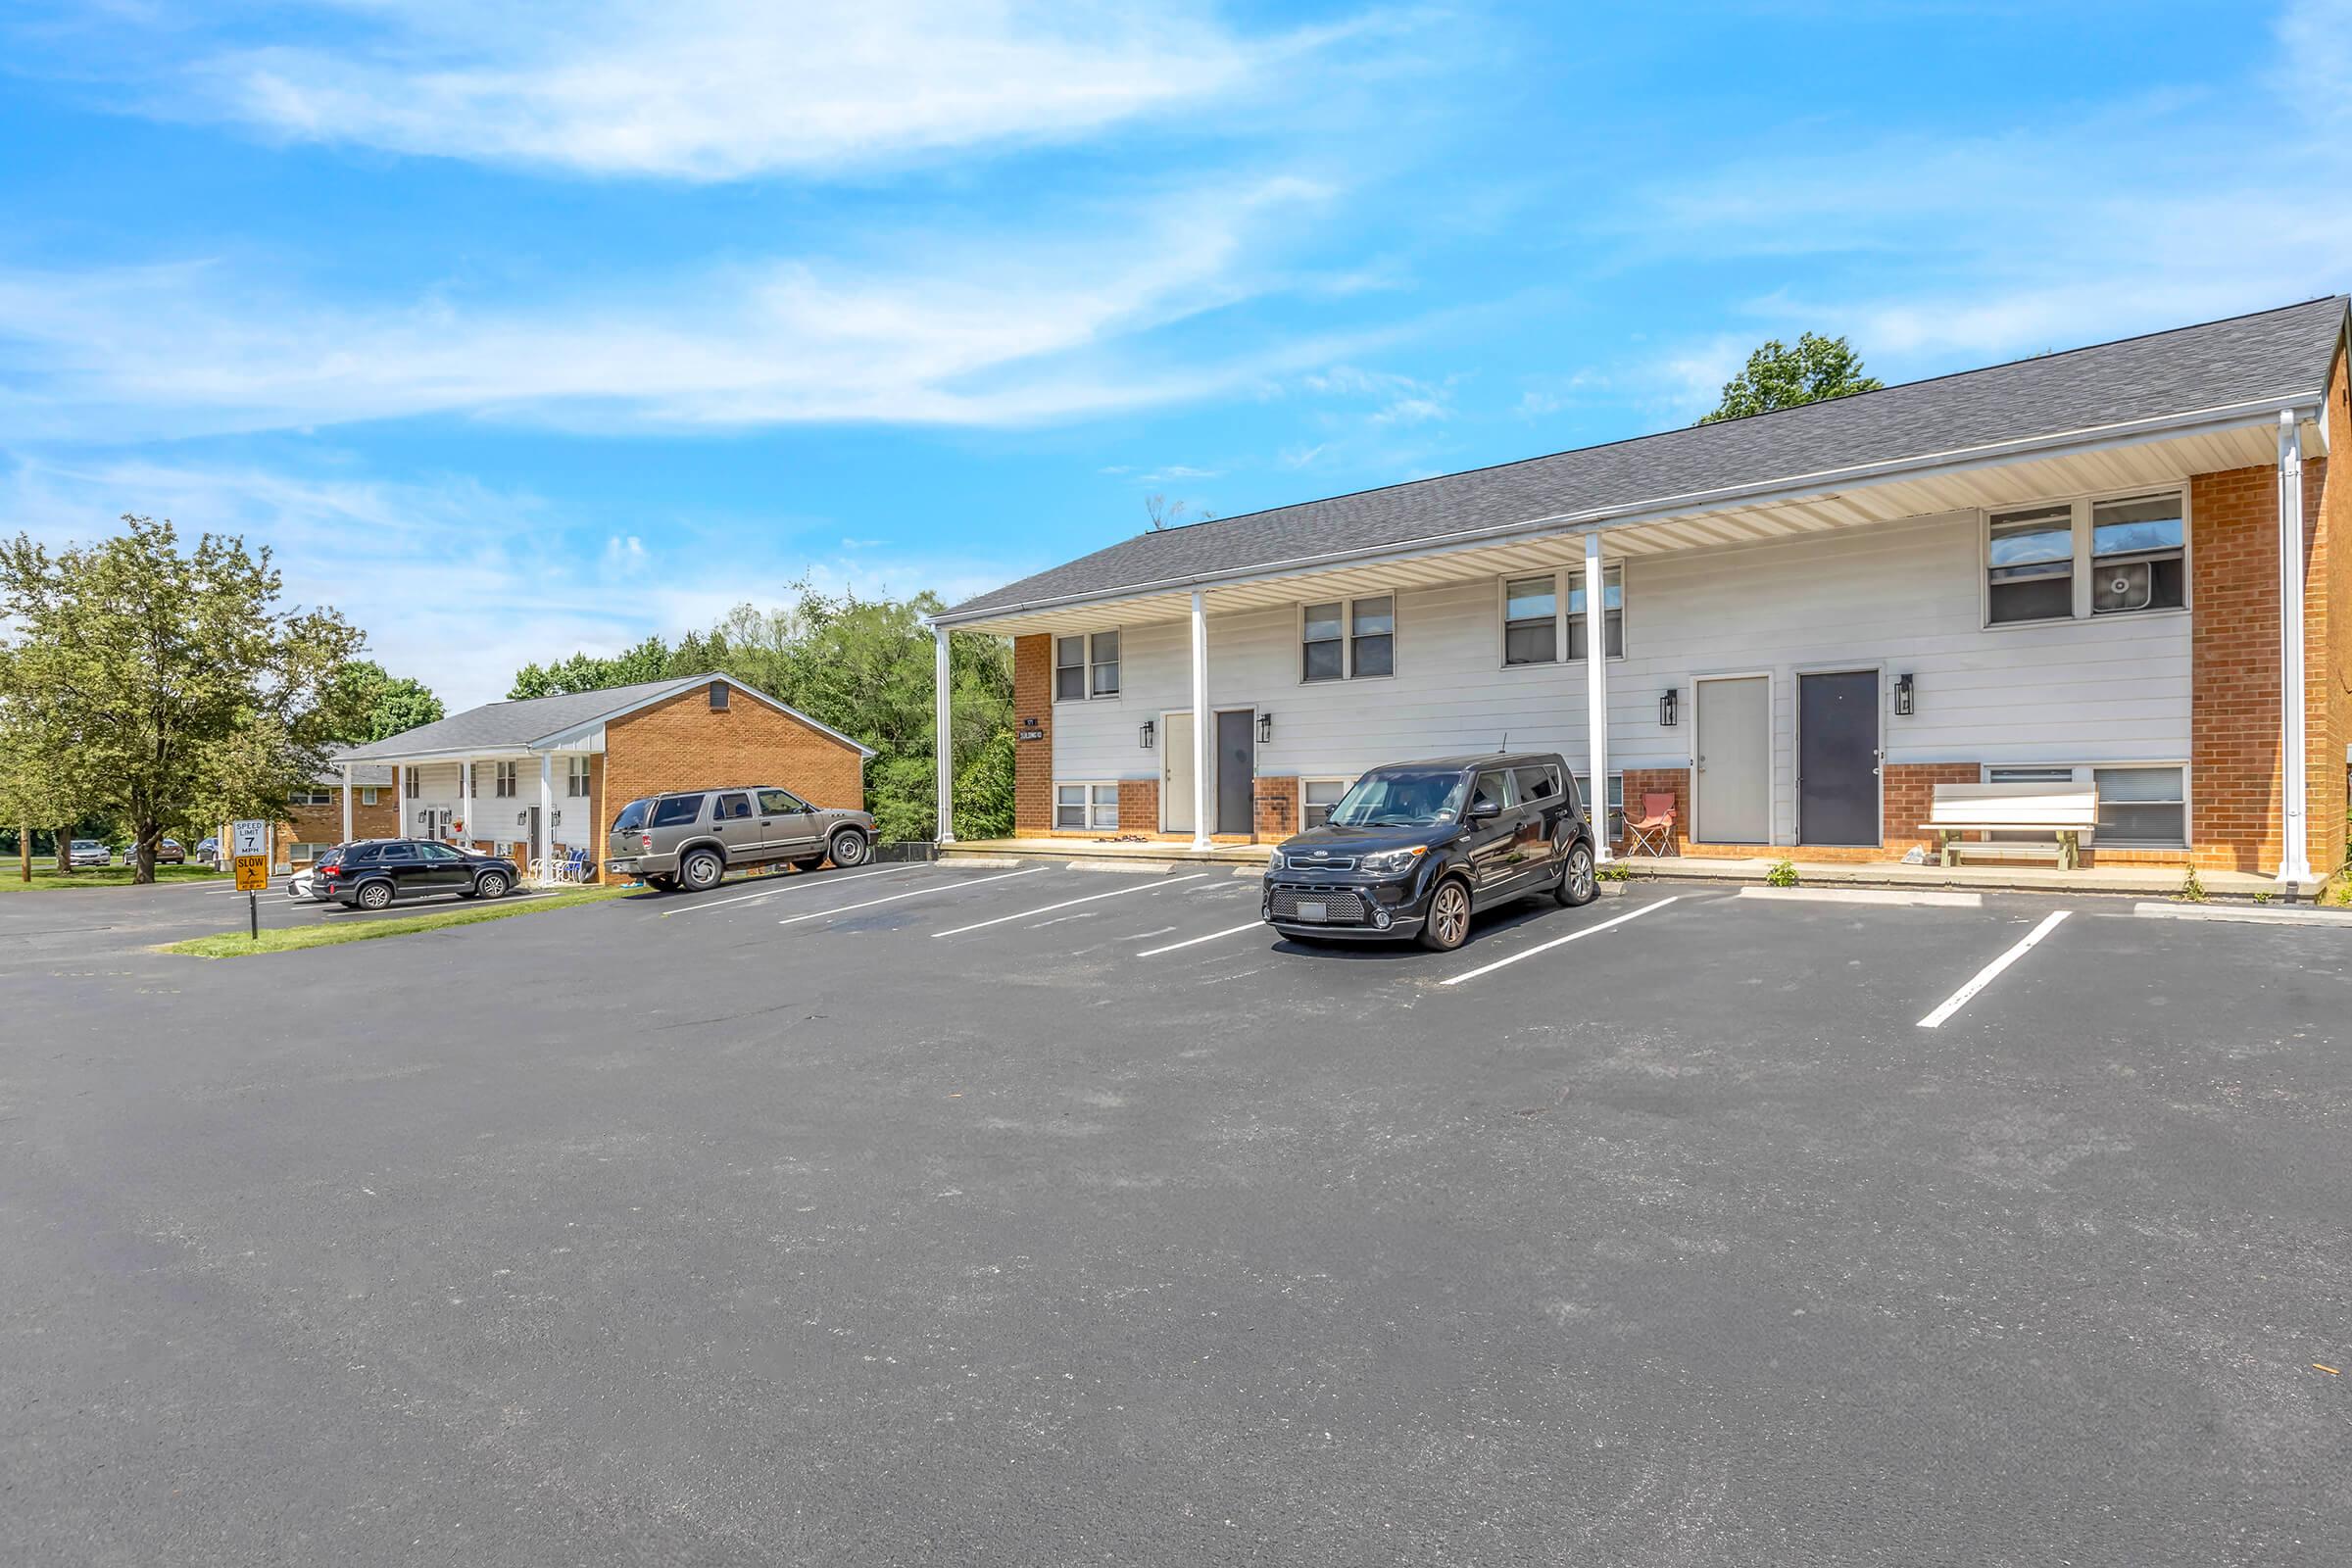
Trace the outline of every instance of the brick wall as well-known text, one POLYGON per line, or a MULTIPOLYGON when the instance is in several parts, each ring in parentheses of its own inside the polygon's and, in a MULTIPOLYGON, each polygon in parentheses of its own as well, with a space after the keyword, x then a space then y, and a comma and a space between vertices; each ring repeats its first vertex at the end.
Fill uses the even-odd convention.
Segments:
MULTIPOLYGON (((1014 830, 1017 836, 1041 836, 1053 831, 1053 655, 1051 635, 1041 633, 1014 637, 1014 699, 1016 730, 1042 729, 1042 739, 1016 739, 1014 830)), ((1126 808, 1122 789, 1121 816, 1124 824, 1126 808)), ((1145 832, 1156 830, 1156 814, 1145 832)))
POLYGON ((1897 858, 1913 847, 1935 850, 1937 838, 1925 825, 1933 809, 1936 785, 1946 783, 1977 783, 1983 780, 1981 764, 1974 762, 1939 762, 1930 763, 1886 764, 1883 780, 1883 855, 1897 858))
MULTIPOLYGON (((725 711, 709 708, 705 687, 699 687, 608 724, 604 767, 593 776, 616 811, 618 803, 665 791, 734 785, 777 784, 823 808, 863 808, 862 765, 857 750, 739 690, 725 711)), ((604 803, 591 796, 599 825, 604 820, 604 803)), ((535 800, 536 778, 529 785, 535 800)))
MULTIPOLYGON (((331 845, 343 842, 341 787, 330 789, 330 805, 290 807, 288 820, 277 826, 273 847, 296 843, 331 845)), ((395 837, 402 834, 399 804, 394 786, 377 786, 377 805, 366 806, 364 793, 354 800, 352 837, 360 839, 395 837)))
MULTIPOLYGON (((2201 866, 2248 871, 2276 870, 2284 839, 2278 803, 2281 768, 2277 469, 2268 465, 2192 477, 2190 482, 2192 583, 2192 858, 2201 866)), ((2306 691, 2313 861, 2330 866, 2340 858, 2343 787, 2340 741, 2331 742, 2328 671, 2337 662, 2328 632, 2332 573, 2327 561, 2322 520, 2326 463, 2306 459, 2306 669, 2318 668, 2306 691)))
MULTIPOLYGON (((2329 484, 2323 461, 2311 581, 2321 609, 2315 644, 2307 649, 2307 674, 2310 679, 2310 720, 2307 772, 2311 783, 2311 861, 2316 872, 2325 874, 2344 864, 2352 832, 2345 761, 2352 739, 2352 463, 2329 484)), ((2331 453, 2351 451, 2344 443, 2352 440, 2352 364, 2341 360, 2334 367, 2324 415, 2331 453)))
POLYGON ((1254 785, 1253 823, 1256 839, 1279 842, 1299 831, 1299 780, 1294 776, 1260 776, 1256 777, 1254 785))
POLYGON ((1158 780, 1154 779, 1128 779, 1118 781, 1118 803, 1119 832, 1157 835, 1159 825, 1158 780))
MULTIPOLYGON (((1649 793, 1672 794, 1678 818, 1668 836, 1669 842, 1678 848, 1688 839, 1689 815, 1689 769, 1626 769, 1624 773, 1623 789, 1626 820, 1644 817, 1643 797, 1649 793)), ((1631 834, 1620 833, 1617 848, 1621 853, 1631 841, 1631 834)))

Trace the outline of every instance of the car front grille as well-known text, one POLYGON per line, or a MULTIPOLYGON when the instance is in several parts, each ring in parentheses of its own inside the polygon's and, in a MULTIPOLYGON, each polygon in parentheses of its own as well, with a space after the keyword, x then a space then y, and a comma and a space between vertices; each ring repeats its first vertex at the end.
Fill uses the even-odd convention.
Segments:
POLYGON ((1286 867, 1293 870, 1313 871, 1349 871, 1355 868, 1357 861, 1354 857, 1345 857, 1316 858, 1310 856, 1288 856, 1286 859, 1286 867))
POLYGON ((1269 905, 1273 918, 1280 922, 1301 924, 1358 925, 1365 923, 1368 917, 1367 906, 1359 893, 1347 889, 1332 889, 1281 887, 1273 891, 1269 905), (1301 901, 1324 904, 1326 918, 1319 921, 1300 919, 1298 909, 1301 901))

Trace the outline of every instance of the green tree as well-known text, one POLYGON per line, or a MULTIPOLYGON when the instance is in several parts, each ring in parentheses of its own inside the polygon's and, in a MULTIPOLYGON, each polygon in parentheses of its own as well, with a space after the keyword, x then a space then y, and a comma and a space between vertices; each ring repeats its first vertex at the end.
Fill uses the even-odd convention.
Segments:
POLYGON ((343 745, 367 745, 445 717, 445 706, 426 685, 411 677, 394 677, 375 662, 361 660, 347 662, 337 680, 334 707, 356 716, 334 740, 343 745))
POLYGON ((530 663, 518 670, 509 692, 510 701, 593 691, 667 678, 672 674, 698 672, 671 670, 672 652, 661 636, 655 634, 617 656, 595 656, 583 652, 545 665, 530 663))
POLYGON ((1885 383, 1864 373, 1861 359, 1843 336, 1828 338, 1806 331, 1792 350, 1776 338, 1765 342, 1752 353, 1741 372, 1724 385, 1720 406, 1697 422, 1705 424, 1881 389, 1885 383))
POLYGON ((55 554, 23 535, 0 549, 0 616, 16 629, 0 650, 0 712, 6 715, 12 788, 37 800, 73 804, 73 817, 105 812, 119 817, 134 836, 137 882, 152 881, 156 846, 168 825, 283 811, 289 792, 321 769, 332 738, 353 721, 337 683, 363 636, 331 610, 280 611, 281 578, 267 548, 251 554, 240 538, 206 534, 184 555, 171 522, 124 515, 124 532, 97 544, 55 554))

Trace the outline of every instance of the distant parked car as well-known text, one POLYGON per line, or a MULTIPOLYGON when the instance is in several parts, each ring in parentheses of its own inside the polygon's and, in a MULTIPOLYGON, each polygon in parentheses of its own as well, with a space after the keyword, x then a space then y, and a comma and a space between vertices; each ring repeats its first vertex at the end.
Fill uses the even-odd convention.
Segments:
POLYGON ((113 863, 113 851, 105 843, 95 840, 77 839, 71 842, 70 864, 74 867, 91 866, 105 867, 113 863))
POLYGON ((329 896, 325 890, 327 879, 323 873, 338 864, 346 846, 338 845, 321 851, 311 865, 292 874, 286 885, 286 893, 294 900, 306 902, 326 902, 329 896))
POLYGON ((155 858, 157 863, 184 864, 187 860, 187 852, 176 840, 166 838, 158 842, 155 858))
POLYGON ((829 859, 837 866, 855 866, 868 858, 875 833, 875 820, 865 811, 817 808, 777 787, 738 787, 664 794, 631 801, 619 810, 609 833, 607 869, 617 875, 637 875, 657 888, 701 891, 716 886, 727 869, 782 863, 810 871, 829 859))
POLYGON ((1272 856, 1264 878, 1262 918, 1288 936, 1418 939, 1425 947, 1449 952, 1467 940, 1472 913, 1538 893, 1570 906, 1591 903, 1597 891, 1592 834, 1564 760, 1557 754, 1490 754, 1380 766, 1364 774, 1332 808, 1327 823, 1287 840, 1272 856))
POLYGON ((217 836, 208 836, 199 842, 195 853, 198 862, 217 867, 220 861, 220 842, 217 836))
POLYGON ((367 840, 344 846, 334 861, 314 866, 325 896, 354 908, 381 909, 398 900, 452 894, 465 898, 500 899, 515 884, 515 866, 504 858, 462 851, 434 840, 367 840))

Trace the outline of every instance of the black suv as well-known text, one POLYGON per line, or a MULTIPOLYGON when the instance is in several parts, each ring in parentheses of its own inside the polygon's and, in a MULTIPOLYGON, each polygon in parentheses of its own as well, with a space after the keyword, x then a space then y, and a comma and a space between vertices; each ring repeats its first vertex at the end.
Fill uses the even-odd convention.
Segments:
POLYGON ((380 909, 397 900, 445 894, 501 899, 516 882, 516 867, 507 858, 461 850, 434 840, 399 840, 362 841, 340 847, 331 859, 322 856, 315 868, 318 898, 339 901, 348 906, 380 909))
POLYGON ((1565 764, 1557 754, 1493 754, 1383 765, 1364 774, 1332 808, 1328 822, 1286 841, 1270 858, 1263 885, 1262 917, 1286 935, 1368 939, 1412 937, 1436 951, 1452 951, 1466 941, 1472 913, 1529 895, 1548 894, 1564 906, 1587 905, 1596 894, 1592 833, 1565 764))

